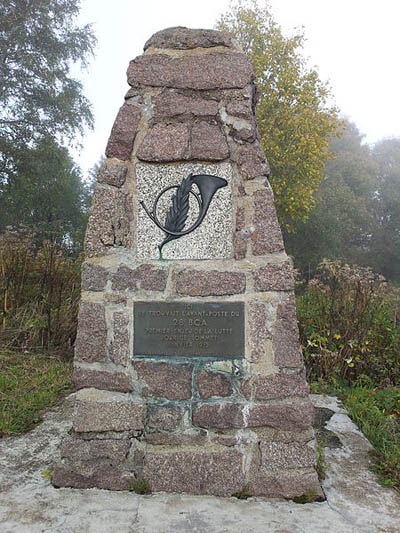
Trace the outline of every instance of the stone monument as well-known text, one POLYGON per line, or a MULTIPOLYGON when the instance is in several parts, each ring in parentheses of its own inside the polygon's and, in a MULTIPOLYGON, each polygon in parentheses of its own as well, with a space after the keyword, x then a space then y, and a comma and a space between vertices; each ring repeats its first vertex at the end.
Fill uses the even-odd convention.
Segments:
POLYGON ((306 493, 322 495, 315 467, 315 440, 312 428, 313 413, 298 339, 292 267, 285 251, 268 180, 269 168, 260 143, 255 116, 257 92, 250 63, 231 36, 217 31, 173 28, 156 33, 145 45, 145 53, 130 62, 127 74, 130 88, 117 115, 106 149, 107 159, 100 168, 86 235, 78 332, 75 346, 74 379, 77 389, 72 428, 61 445, 62 460, 53 470, 53 484, 57 487, 127 489, 142 481, 153 490, 227 496, 245 491, 253 495, 290 498, 306 493))

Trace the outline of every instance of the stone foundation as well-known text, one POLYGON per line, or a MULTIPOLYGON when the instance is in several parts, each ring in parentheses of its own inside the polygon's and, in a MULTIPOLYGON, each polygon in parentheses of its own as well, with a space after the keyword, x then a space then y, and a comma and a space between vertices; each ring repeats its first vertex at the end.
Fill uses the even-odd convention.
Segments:
POLYGON ((253 495, 290 498, 312 491, 322 496, 315 468, 315 438, 311 427, 313 416, 298 338, 292 267, 284 249, 268 179, 269 168, 260 143, 255 116, 257 93, 250 63, 229 35, 214 31, 172 28, 154 35, 146 44, 144 54, 131 62, 128 71, 129 90, 115 120, 106 151, 107 159, 100 169, 86 235, 78 332, 75 346, 74 379, 77 389, 72 429, 61 446, 62 463, 55 466, 52 483, 57 487, 97 487, 118 490, 132 488, 137 480, 146 480, 154 491, 182 492, 228 496, 245 489, 253 495), (134 304, 138 302, 243 302, 245 311, 245 350, 239 359, 217 354, 209 357, 144 355, 134 355, 134 304), (154 195, 164 187, 178 183, 191 172, 217 175, 226 179, 228 185, 217 194, 203 223, 195 232, 167 244, 160 259, 157 248, 164 235, 147 216, 139 201, 151 204, 154 195))

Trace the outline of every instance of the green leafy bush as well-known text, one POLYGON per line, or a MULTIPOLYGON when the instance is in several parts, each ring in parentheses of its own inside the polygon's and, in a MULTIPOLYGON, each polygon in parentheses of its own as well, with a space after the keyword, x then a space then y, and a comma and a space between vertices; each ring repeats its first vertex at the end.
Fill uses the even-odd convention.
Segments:
POLYGON ((400 383, 400 325, 398 321, 398 312, 400 300, 398 290, 387 285, 382 277, 373 273, 370 269, 325 260, 320 264, 317 277, 309 282, 302 295, 298 296, 297 305, 301 341, 309 379, 312 383, 320 380, 330 383, 342 380, 355 384, 387 385, 400 383))
POLYGON ((311 392, 335 393, 342 398, 350 415, 374 447, 374 468, 382 485, 400 488, 400 388, 400 325, 398 321, 399 297, 398 289, 387 285, 382 277, 375 274, 369 269, 324 260, 320 265, 317 277, 308 283, 297 300, 300 335, 311 392))

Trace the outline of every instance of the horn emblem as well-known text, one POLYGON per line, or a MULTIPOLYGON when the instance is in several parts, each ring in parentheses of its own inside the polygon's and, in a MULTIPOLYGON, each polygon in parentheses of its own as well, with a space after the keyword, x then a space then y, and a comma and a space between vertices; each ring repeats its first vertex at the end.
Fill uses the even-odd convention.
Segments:
POLYGON ((211 175, 190 175, 183 179, 180 185, 172 185, 165 188, 158 194, 154 202, 152 212, 147 208, 143 201, 140 202, 150 219, 166 234, 166 238, 158 247, 161 255, 162 247, 167 243, 190 233, 200 226, 206 215, 212 199, 218 189, 227 186, 227 181, 223 178, 211 175), (171 189, 176 189, 175 193, 171 198, 171 205, 167 213, 164 225, 160 222, 157 216, 157 209, 158 203, 163 195, 171 189), (198 203, 199 213, 197 220, 189 228, 185 229, 185 223, 188 217, 189 211, 189 202, 190 194, 192 194, 198 203), (197 184, 200 194, 191 189, 193 184, 197 184))

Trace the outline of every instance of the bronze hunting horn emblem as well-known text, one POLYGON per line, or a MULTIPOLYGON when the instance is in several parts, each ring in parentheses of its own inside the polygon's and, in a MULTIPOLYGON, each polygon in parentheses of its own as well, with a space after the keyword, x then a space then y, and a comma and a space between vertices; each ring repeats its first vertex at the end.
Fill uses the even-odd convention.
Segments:
POLYGON ((199 227, 206 215, 211 201, 217 190, 227 185, 227 181, 223 178, 211 175, 190 175, 183 179, 180 185, 172 185, 164 188, 157 196, 154 202, 152 211, 149 211, 142 200, 140 203, 149 217, 166 235, 164 241, 158 246, 160 254, 164 245, 172 240, 179 238, 192 232, 199 227), (157 214, 157 206, 161 196, 171 189, 177 189, 171 200, 171 205, 167 213, 164 225, 159 221, 157 214), (191 193, 197 201, 199 210, 199 214, 195 223, 187 229, 184 229, 189 212, 189 199, 191 193), (197 185, 200 195, 191 188, 193 184, 197 185))

